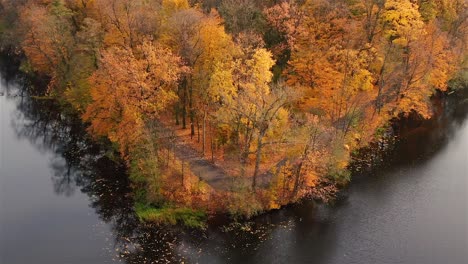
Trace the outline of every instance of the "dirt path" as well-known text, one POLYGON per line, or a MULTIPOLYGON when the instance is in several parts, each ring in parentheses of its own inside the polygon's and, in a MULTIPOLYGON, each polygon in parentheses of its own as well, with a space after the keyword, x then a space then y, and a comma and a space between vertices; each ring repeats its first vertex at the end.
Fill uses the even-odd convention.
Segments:
MULTIPOLYGON (((172 149, 177 158, 189 164, 191 172, 197 176, 216 190, 233 191, 241 187, 250 187, 252 179, 248 177, 243 178, 231 176, 221 167, 213 163, 182 139, 178 137, 172 130, 164 126, 164 124, 160 122, 156 122, 156 126, 158 129, 158 134, 163 145, 172 149)), ((266 186, 272 175, 265 173, 258 176, 257 182, 259 186, 266 186)))
POLYGON ((231 176, 221 167, 214 164, 204 157, 194 148, 182 139, 177 137, 173 131, 166 127, 161 122, 157 122, 158 134, 163 145, 167 148, 172 149, 177 158, 189 164, 190 170, 194 174, 207 183, 214 189, 226 191, 231 190, 235 187, 235 178, 231 176))

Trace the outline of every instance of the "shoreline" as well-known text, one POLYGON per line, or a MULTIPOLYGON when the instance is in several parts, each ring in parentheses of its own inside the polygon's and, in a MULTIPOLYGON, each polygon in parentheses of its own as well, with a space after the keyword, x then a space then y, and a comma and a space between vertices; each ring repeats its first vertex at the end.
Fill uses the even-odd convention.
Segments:
MULTIPOLYGON (((241 221, 245 222, 262 215, 266 215, 272 212, 293 206, 294 206, 308 200, 313 200, 316 202, 326 204, 333 204, 335 198, 342 199, 348 184, 352 184, 352 181, 335 189, 333 197, 327 198, 331 201, 325 202, 316 196, 310 195, 288 203, 284 204, 279 207, 260 211, 249 217, 231 215, 226 209, 223 213, 222 209, 210 213, 208 208, 199 208, 199 210, 181 209, 186 211, 178 216, 175 216, 170 213, 164 213, 157 212, 161 215, 161 219, 167 219, 163 221, 153 219, 153 222, 163 222, 163 224, 178 225, 187 218, 195 221, 193 223, 185 224, 185 226, 192 227, 203 228, 212 218, 230 219, 230 221, 235 222, 239 219, 244 219, 241 221)), ((384 143, 384 149, 372 150, 372 147, 365 147, 355 152, 358 153, 365 152, 369 157, 364 160, 353 155, 354 162, 348 165, 348 169, 353 172, 353 176, 357 173, 361 173, 363 169, 368 171, 373 169, 376 165, 372 160, 378 156, 383 154, 396 143, 395 139, 398 140, 398 136, 392 133, 390 134, 390 140, 384 143), (367 164, 367 169, 363 164, 361 163, 367 164), (359 162, 355 160, 359 158, 359 162)), ((439 93, 438 98, 444 100, 449 96, 455 96, 459 97, 459 92, 455 91, 451 91, 446 93, 439 93)), ((320 188, 316 188, 314 192, 319 193, 324 189, 328 188, 331 185, 325 185, 320 188)), ((106 149, 109 149, 110 145, 97 141, 92 140, 96 143, 102 146, 106 149)), ((404 120, 399 120, 399 125, 411 123, 409 119, 404 120)), ((9 56, 11 55, 6 55, 7 60, 19 61, 14 57, 9 56)), ((178 207, 173 207, 172 210, 170 205, 169 207, 165 207, 170 211, 175 210, 174 212, 178 212, 178 207)), ((422 123, 431 123, 431 120, 437 119, 437 116, 433 116, 430 120, 427 120, 422 123)), ((34 85, 40 85, 44 81, 39 80, 39 82, 32 80, 32 83, 37 83, 34 85)), ((125 162, 119 159, 115 161, 121 165, 125 165, 125 162)), ((382 141, 369 144, 369 146, 374 146, 382 143, 382 141)), ((21 73, 18 69, 18 73, 22 74, 27 78, 31 78, 27 73, 21 73)), ((83 124, 81 120, 74 114, 77 121, 83 124)), ((398 126, 396 122, 392 124, 393 129, 398 126)), ((66 114, 70 112, 61 109, 60 111, 66 114)), ((36 101, 35 94, 30 96, 36 101)), ((154 210, 153 206, 146 209, 154 210)), ((135 208, 137 208, 139 204, 135 203, 135 208)), ((150 219, 155 216, 149 216, 150 219)), ((53 99, 53 100, 58 102, 57 99, 53 99)), ((40 91, 42 89, 35 89, 40 91)), ((458 100, 462 101, 462 98, 458 100)), ((138 210, 136 210, 136 211, 138 215, 138 210)), ((146 217, 140 217, 143 219, 146 217)))

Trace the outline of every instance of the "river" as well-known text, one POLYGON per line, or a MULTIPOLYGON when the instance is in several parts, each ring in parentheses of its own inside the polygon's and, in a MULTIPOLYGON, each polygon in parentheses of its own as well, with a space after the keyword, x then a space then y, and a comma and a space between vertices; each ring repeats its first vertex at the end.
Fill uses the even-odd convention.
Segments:
POLYGON ((460 103, 449 98, 446 109, 435 119, 424 124, 424 129, 406 129, 403 138, 378 166, 353 175, 353 181, 337 204, 326 206, 309 201, 260 216, 250 222, 239 224, 228 224, 224 219, 213 219, 205 231, 184 230, 176 227, 168 228, 140 225, 134 216, 128 180, 122 167, 109 159, 108 151, 87 138, 82 125, 73 118, 59 113, 55 101, 30 98, 36 88, 16 73, 16 69, 2 63, 0 75, 0 264, 9 264, 164 263, 282 263, 396 263, 419 264, 439 263, 468 264, 468 136, 467 103, 460 103))

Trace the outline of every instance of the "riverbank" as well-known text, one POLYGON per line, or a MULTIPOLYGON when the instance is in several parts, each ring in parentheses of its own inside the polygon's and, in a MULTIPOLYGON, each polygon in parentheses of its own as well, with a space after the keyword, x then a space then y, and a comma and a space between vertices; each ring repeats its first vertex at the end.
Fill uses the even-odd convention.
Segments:
MULTIPOLYGON (((208 218, 229 213, 235 218, 247 218, 273 210, 279 209, 292 203, 298 203, 305 199, 313 199, 323 202, 332 202, 336 197, 341 195, 340 190, 346 187, 346 182, 340 186, 330 180, 319 181, 309 190, 307 195, 294 201, 285 201, 281 204, 268 205, 268 200, 259 207, 254 206, 239 214, 240 209, 232 206, 241 206, 245 203, 250 203, 245 199, 256 199, 256 197, 248 195, 249 178, 243 178, 244 183, 227 179, 227 183, 223 185, 223 193, 216 193, 216 188, 212 189, 213 184, 204 180, 204 175, 200 175, 200 168, 213 166, 209 160, 201 158, 198 150, 194 149, 189 150, 185 147, 180 149, 178 157, 174 151, 173 154, 167 154, 170 158, 164 161, 160 166, 167 169, 161 173, 170 174, 176 177, 181 177, 183 185, 195 185, 198 190, 204 189, 203 193, 194 193, 205 197, 194 207, 183 207, 183 204, 171 204, 169 200, 158 205, 152 204, 145 199, 146 194, 141 197, 141 192, 145 192, 147 187, 138 189, 138 179, 130 175, 133 182, 134 211, 140 220, 161 224, 180 224, 192 228, 204 228, 208 218), (177 158, 190 152, 194 153, 194 161, 201 162, 197 169, 199 173, 193 171, 194 164, 187 161, 187 156, 182 160, 177 158)), ((439 93, 434 101, 437 105, 433 108, 439 109, 433 118, 425 121, 416 115, 403 119, 394 121, 391 127, 379 141, 372 143, 366 148, 356 151, 348 168, 352 173, 360 173, 364 170, 371 170, 375 166, 379 166, 385 159, 386 153, 391 152, 392 148, 396 143, 397 137, 406 137, 408 133, 415 133, 415 131, 427 129, 436 120, 447 111, 446 105, 456 104, 456 100, 449 98, 457 98, 463 103, 463 95, 466 90, 460 90, 447 93, 439 93)), ((116 158, 116 162, 124 164, 123 160, 119 159, 117 150, 108 143, 102 143, 107 151, 107 156, 116 158)), ((45 89, 36 89, 33 85, 28 87, 32 88, 31 92, 36 93, 40 97, 32 96, 38 101, 45 89)), ((168 138, 172 132, 167 129, 163 132, 159 131, 160 137, 164 140, 168 138)), ((181 148, 173 144, 170 146, 162 144, 168 152, 181 148)), ((58 102, 57 107, 59 112, 70 107, 58 102)), ((10 64, 10 71, 16 71, 15 67, 19 66, 18 61, 10 64)), ((227 177, 224 171, 218 167, 222 176, 216 175, 213 179, 227 177)), ((71 119, 81 123, 73 112, 68 111, 71 119)), ((267 189, 271 187, 267 181, 260 185, 267 189)), ((32 81, 40 86, 42 81, 32 81)), ((167 152, 163 150, 161 156, 165 156, 167 152)), ((178 141, 176 136, 172 141, 178 141)), ((268 175, 273 178, 273 173, 268 175)), ((25 75, 25 79, 31 78, 25 75)), ((22 94, 29 91, 21 91, 22 94)))
POLYGON ((309 200, 261 215, 240 223, 231 223, 227 217, 211 218, 205 229, 195 230, 172 226, 147 225, 140 223, 133 210, 133 196, 125 169, 107 158, 105 149, 101 149, 90 141, 80 123, 67 118, 61 114, 51 100, 34 100, 29 97, 20 97, 22 84, 14 84, 10 75, 10 84, 1 88, 8 97, 0 97, 0 105, 3 164, 0 170, 0 254, 4 263, 19 264, 37 261, 51 264, 76 263, 116 263, 139 264, 144 262, 193 263, 238 263, 281 262, 332 264, 361 262, 363 258, 377 262, 411 264, 450 261, 455 264, 464 264, 468 259, 464 253, 466 222, 466 152, 468 145, 467 108, 449 104, 444 115, 432 120, 439 125, 432 125, 399 141, 393 151, 389 152, 383 164, 353 175, 353 180, 340 194, 340 199, 332 205, 317 204, 309 200), (42 242, 31 249, 31 240, 42 242))

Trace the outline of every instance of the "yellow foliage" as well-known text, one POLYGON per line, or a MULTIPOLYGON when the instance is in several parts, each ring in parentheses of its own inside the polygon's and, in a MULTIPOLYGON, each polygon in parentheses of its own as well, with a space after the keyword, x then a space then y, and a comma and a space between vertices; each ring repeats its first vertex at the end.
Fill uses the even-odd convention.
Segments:
POLYGON ((381 17, 384 24, 385 36, 396 44, 402 46, 406 46, 411 41, 418 39, 424 32, 423 27, 424 27, 424 23, 418 10, 418 6, 409 0, 387 0, 385 3, 385 10, 381 17))
POLYGON ((166 15, 170 15, 175 13, 175 12, 188 9, 190 6, 187 0, 162 0, 162 3, 163 11, 166 15))

